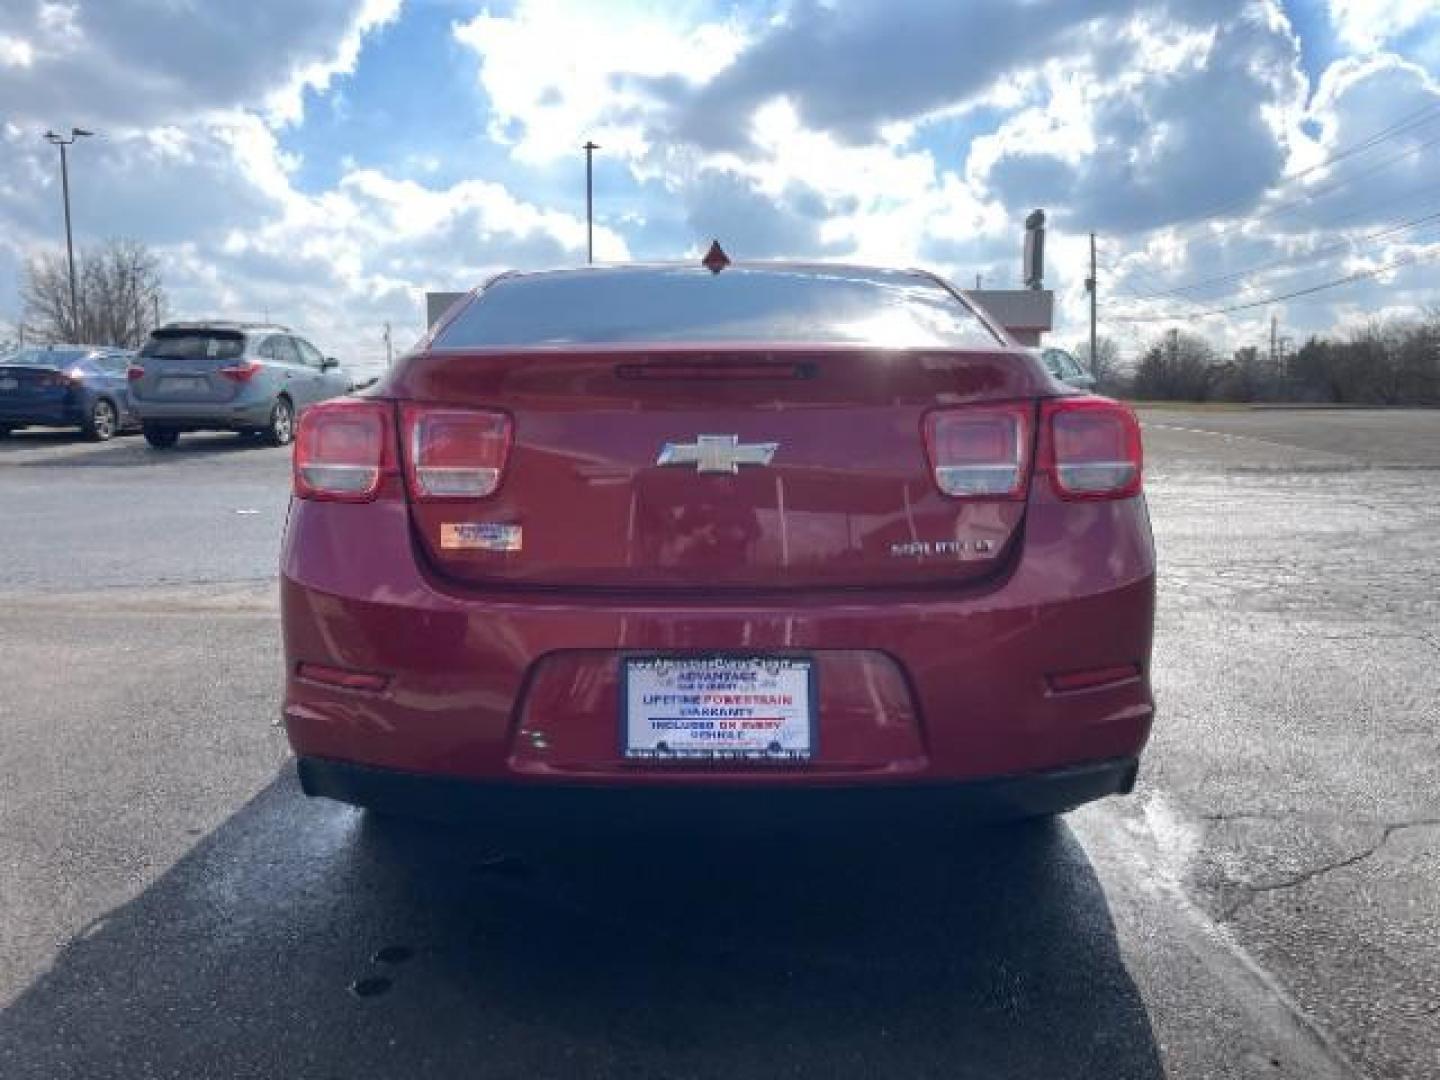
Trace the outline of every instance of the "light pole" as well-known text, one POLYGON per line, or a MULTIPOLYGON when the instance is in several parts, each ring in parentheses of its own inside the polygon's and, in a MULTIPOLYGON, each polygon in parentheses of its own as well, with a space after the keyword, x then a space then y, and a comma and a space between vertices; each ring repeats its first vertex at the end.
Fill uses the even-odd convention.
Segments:
POLYGON ((1090 236, 1090 275, 1086 282, 1090 305, 1090 364, 1092 375, 1095 369, 1096 362, 1097 340, 1097 318, 1098 286, 1096 244, 1096 235, 1092 232, 1090 236))
POLYGON ((78 139, 91 136, 93 132, 73 126, 68 138, 59 135, 53 131, 47 131, 44 136, 47 141, 59 147, 62 176, 62 185, 67 252, 67 263, 71 309, 72 332, 79 338, 79 314, 74 260, 69 189, 68 184, 68 167, 67 148, 75 143, 78 139))
POLYGON ((601 147, 588 139, 583 148, 586 153, 586 195, 587 217, 587 263, 593 263, 593 152, 601 147))

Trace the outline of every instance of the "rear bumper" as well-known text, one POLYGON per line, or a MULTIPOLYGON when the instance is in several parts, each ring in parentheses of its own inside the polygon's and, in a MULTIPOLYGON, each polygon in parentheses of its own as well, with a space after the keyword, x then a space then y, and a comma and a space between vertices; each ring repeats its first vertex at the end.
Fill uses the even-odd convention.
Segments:
POLYGON ((296 757, 413 775, 558 792, 569 786, 660 789, 926 787, 1059 772, 1138 757, 1148 738, 1154 710, 1148 677, 1154 607, 1154 559, 1143 500, 1059 505, 1039 492, 1028 510, 1023 542, 1002 579, 961 588, 738 596, 704 593, 658 596, 465 589, 430 574, 418 553, 404 502, 361 504, 292 502, 282 555, 281 598, 287 669, 284 721, 296 757), (648 767, 620 755, 620 672, 625 657, 660 653, 710 655, 739 653, 811 656, 818 667, 817 758, 798 769, 648 767), (385 688, 374 692, 317 684, 298 677, 302 662, 381 676, 385 688), (1055 691, 1053 674, 1134 665, 1138 676, 1079 691, 1055 691))
POLYGON ((143 423, 185 429, 217 429, 224 430, 265 426, 269 421, 272 404, 269 400, 204 403, 164 402, 132 398, 131 410, 143 423))
POLYGON ((519 824, 584 820, 649 827, 669 821, 689 823, 711 820, 731 826, 824 825, 885 821, 957 824, 972 820, 1017 818, 1062 812, 1108 795, 1130 793, 1138 770, 1137 758, 1123 758, 1040 772, 950 783, 760 788, 745 786, 672 788, 488 783, 362 766, 344 762, 301 757, 296 766, 304 793, 395 814, 441 820, 471 820, 519 824))
POLYGON ((0 402, 0 424, 70 427, 83 423, 83 408, 78 404, 66 401, 61 403, 29 404, 0 402))

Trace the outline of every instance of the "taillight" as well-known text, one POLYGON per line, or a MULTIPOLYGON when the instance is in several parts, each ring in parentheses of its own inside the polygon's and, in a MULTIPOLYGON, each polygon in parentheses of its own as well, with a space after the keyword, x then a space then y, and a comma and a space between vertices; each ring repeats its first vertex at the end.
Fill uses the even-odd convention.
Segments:
POLYGON ((262 364, 257 361, 247 359, 235 364, 220 368, 217 372, 222 376, 238 383, 247 383, 262 370, 262 364))
POLYGON ((321 500, 360 502, 373 500, 379 490, 383 476, 394 469, 390 406, 382 402, 340 399, 319 403, 301 414, 296 436, 293 462, 295 494, 302 498, 321 500))
POLYGON ((498 488, 510 450, 512 427, 509 415, 494 411, 413 404, 402 405, 402 427, 408 479, 412 495, 419 500, 470 499, 488 497, 498 488))
POLYGON ((1107 398, 1086 396, 1048 400, 1043 406, 1040 468, 1049 474, 1057 494, 1071 500, 1128 498, 1140 492, 1142 483, 1142 446, 1139 422, 1127 406, 1107 398))
POLYGON ((1026 402, 933 411, 926 416, 924 426, 925 441, 936 484, 944 494, 958 498, 1012 500, 1023 499, 1026 495, 1032 440, 1033 406, 1026 402))
POLYGON ((144 377, 145 373, 144 367, 138 364, 133 363, 127 366, 126 374, 127 380, 132 382, 137 381, 144 377))

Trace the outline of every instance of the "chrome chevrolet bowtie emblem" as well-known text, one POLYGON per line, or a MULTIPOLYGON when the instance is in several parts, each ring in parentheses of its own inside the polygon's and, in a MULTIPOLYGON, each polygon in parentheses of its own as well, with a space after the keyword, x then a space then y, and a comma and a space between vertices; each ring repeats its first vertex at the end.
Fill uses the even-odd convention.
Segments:
POLYGON ((657 466, 693 466, 701 473, 737 474, 741 465, 768 466, 778 448, 779 443, 757 443, 741 444, 737 435, 699 435, 693 444, 665 443, 657 459, 657 466))

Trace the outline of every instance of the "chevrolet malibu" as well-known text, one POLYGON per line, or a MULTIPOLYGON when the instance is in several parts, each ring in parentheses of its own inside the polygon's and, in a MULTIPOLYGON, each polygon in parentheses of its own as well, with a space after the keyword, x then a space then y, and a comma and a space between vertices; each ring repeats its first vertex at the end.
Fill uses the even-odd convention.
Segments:
POLYGON ((287 675, 283 715, 305 792, 397 814, 502 814, 597 804, 630 809, 714 801, 776 821, 812 809, 915 807, 932 820, 1052 814, 1132 787, 1154 713, 1149 684, 1155 562, 1141 479, 1139 426, 1126 406, 1064 386, 947 283, 926 273, 823 265, 725 265, 623 266, 502 275, 463 300, 364 396, 316 405, 301 417, 294 454, 294 493, 282 551, 282 596, 287 675))

